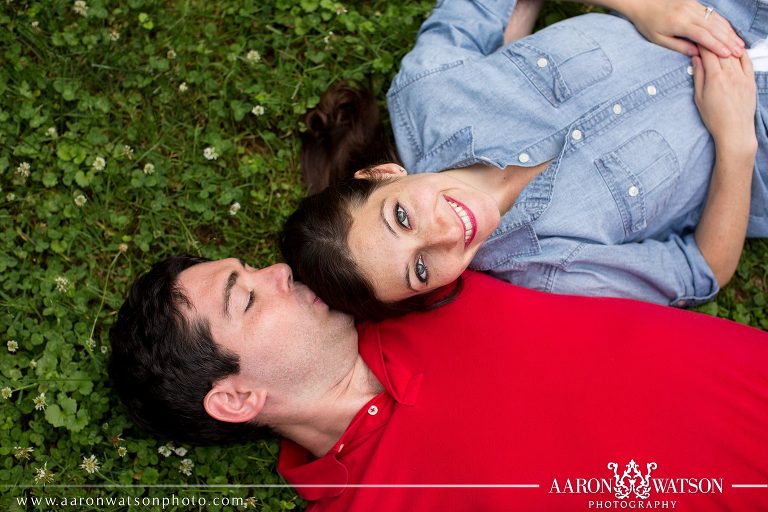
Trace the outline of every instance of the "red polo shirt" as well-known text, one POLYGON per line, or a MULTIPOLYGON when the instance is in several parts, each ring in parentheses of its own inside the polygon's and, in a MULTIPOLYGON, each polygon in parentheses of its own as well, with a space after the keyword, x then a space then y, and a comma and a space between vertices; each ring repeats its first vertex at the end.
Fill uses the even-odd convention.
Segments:
POLYGON ((768 333, 704 315, 627 300, 573 297, 540 293, 506 284, 480 274, 466 273, 464 290, 454 302, 436 311, 359 327, 359 352, 386 389, 359 412, 336 445, 320 460, 287 440, 283 442, 278 469, 315 511, 389 511, 422 510, 456 511, 537 510, 768 510, 768 333))

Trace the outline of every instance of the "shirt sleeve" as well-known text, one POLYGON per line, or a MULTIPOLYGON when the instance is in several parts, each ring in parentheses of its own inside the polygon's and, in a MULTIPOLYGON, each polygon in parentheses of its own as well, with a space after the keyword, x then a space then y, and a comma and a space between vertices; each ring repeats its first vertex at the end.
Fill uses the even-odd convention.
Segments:
POLYGON ((711 300, 719 290, 717 280, 696 244, 694 233, 681 236, 674 234, 664 241, 651 240, 614 246, 580 243, 570 255, 565 266, 555 267, 548 280, 548 291, 557 293, 631 298, 680 307, 692 307, 711 300))
POLYGON ((421 27, 417 36, 415 47, 402 61, 400 71, 401 75, 412 76, 464 59, 488 55, 503 45, 503 33, 517 0, 440 0, 430 15, 421 27))

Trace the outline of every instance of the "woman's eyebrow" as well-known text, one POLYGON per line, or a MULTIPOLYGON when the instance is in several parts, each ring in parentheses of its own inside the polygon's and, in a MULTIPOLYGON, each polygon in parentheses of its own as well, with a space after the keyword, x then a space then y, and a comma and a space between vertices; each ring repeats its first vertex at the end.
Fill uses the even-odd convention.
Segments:
POLYGON ((399 236, 397 232, 393 229, 389 223, 386 218, 385 212, 385 208, 386 198, 382 200, 380 210, 380 216, 382 221, 385 225, 388 230, 397 238, 399 238, 399 236))

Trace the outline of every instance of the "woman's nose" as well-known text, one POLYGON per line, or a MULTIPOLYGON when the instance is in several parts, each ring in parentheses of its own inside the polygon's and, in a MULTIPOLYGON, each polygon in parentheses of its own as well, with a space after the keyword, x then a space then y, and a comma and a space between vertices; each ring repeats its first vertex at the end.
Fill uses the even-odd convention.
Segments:
POLYGON ((446 201, 442 208, 436 208, 432 223, 428 227, 423 234, 425 243, 429 246, 434 247, 453 247, 459 243, 463 243, 464 237, 464 229, 458 216, 453 211, 446 201))

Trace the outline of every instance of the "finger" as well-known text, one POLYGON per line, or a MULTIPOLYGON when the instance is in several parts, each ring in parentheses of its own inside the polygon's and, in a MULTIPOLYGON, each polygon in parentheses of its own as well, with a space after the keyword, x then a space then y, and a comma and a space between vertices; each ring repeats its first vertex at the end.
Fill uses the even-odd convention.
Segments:
POLYGON ((754 76, 754 72, 752 60, 746 51, 739 60, 743 71, 746 75, 750 76, 754 76))
POLYGON ((718 12, 714 11, 708 20, 704 20, 711 23, 712 27, 711 30, 721 42, 730 48, 733 53, 740 57, 744 51, 745 45, 744 41, 738 36, 728 20, 721 16, 718 12))
POLYGON ((713 53, 705 47, 700 45, 699 50, 701 58, 703 71, 706 72, 721 68, 718 56, 713 53))
POLYGON ((701 19, 697 24, 711 33, 714 38, 718 40, 733 53, 740 57, 744 49, 744 42, 736 33, 731 24, 716 11, 707 19, 701 19))
POLYGON ((698 48, 695 44, 691 43, 686 40, 675 37, 661 36, 654 42, 660 45, 688 56, 699 55, 698 48))
POLYGON ((699 26, 693 26, 684 35, 701 46, 705 47, 716 54, 721 57, 727 57, 731 55, 731 50, 717 38, 706 28, 699 26))
POLYGON ((704 84, 705 78, 703 66, 701 57, 695 55, 692 59, 692 63, 694 71, 694 88, 695 98, 698 104, 701 99, 701 95, 704 84))

